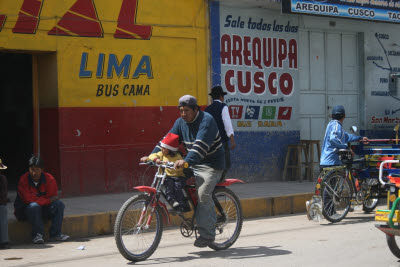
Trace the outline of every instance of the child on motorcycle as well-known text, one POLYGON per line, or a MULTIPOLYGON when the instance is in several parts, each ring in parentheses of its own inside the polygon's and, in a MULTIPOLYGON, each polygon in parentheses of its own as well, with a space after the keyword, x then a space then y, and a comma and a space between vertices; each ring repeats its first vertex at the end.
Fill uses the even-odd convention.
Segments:
MULTIPOLYGON (((186 183, 186 178, 184 174, 183 169, 170 169, 166 168, 165 170, 167 177, 164 182, 165 188, 165 193, 167 200, 174 209, 178 211, 183 212, 190 210, 186 203, 185 198, 183 194, 183 189, 186 183)), ((161 151, 152 154, 147 157, 142 158, 141 161, 145 161, 149 160, 154 161, 157 163, 164 162, 173 162, 183 159, 181 155, 178 150, 179 144, 179 136, 172 133, 168 133, 160 143, 161 151)))

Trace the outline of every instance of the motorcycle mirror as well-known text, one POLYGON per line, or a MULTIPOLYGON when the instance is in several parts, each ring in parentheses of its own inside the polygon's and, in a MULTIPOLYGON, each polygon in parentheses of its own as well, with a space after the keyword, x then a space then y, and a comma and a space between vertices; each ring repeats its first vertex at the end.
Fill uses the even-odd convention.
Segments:
POLYGON ((350 130, 352 133, 356 133, 357 131, 357 126, 351 126, 350 130))

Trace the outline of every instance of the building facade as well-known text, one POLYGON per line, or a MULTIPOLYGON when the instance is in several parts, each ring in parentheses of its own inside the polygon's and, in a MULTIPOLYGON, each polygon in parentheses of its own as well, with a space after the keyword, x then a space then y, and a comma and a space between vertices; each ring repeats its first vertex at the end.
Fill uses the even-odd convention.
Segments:
MULTIPOLYGON (((209 103, 208 93, 211 86, 220 84, 228 93, 226 98, 234 128, 237 147, 232 153, 232 167, 228 175, 250 182, 276 180, 281 177, 287 144, 297 144, 301 140, 322 140, 332 107, 338 103, 346 107, 345 129, 356 124, 364 136, 394 137, 393 127, 399 123, 400 111, 397 76, 400 66, 400 30, 396 14, 390 23, 359 16, 353 19, 337 16, 333 8, 324 7, 327 11, 323 13, 321 3, 310 3, 310 14, 298 12, 281 13, 287 2, 248 0, 193 1, 167 0, 70 0, 58 1, 18 0, 0 2, 0 65, 4 77, 0 89, 1 102, 0 113, 7 127, 1 132, 0 156, 9 167, 7 177, 14 185, 21 174, 27 170, 27 160, 31 153, 40 153, 46 162, 46 169, 55 176, 65 196, 128 191, 134 186, 149 182, 150 173, 138 165, 139 158, 150 153, 154 146, 165 134, 178 116, 177 101, 184 93, 196 96, 202 108, 209 103), (317 8, 320 16, 314 16, 317 8)), ((397 6, 390 8, 395 15, 397 6)))
MULTIPOLYGON (((7 175, 11 181, 16 181, 21 173, 27 170, 27 160, 32 152, 40 153, 44 159, 47 170, 54 174, 65 195, 72 195, 127 191, 141 182, 145 168, 138 166, 139 158, 150 153, 155 145, 172 126, 173 121, 179 116, 177 105, 179 96, 186 94, 195 95, 203 106, 207 104, 208 77, 207 72, 208 67, 207 6, 205 1, 197 1, 79 0, 53 1, 22 0, 18 1, 1 1, 0 6, 0 47, 4 71, 9 70, 9 79, 2 87, 2 99, 15 98, 15 103, 6 105, 2 110, 4 117, 33 117, 32 121, 21 121, 25 128, 7 130, 2 141, 2 156, 9 167, 7 175), (32 102, 30 112, 22 114, 19 110, 21 98, 15 94, 18 90, 27 92, 27 102, 32 102), (22 57, 25 61, 26 69, 15 61, 22 57), (19 79, 30 77, 22 86, 17 84, 19 79), (15 150, 25 139, 33 141, 15 150)), ((19 124, 13 119, 10 124, 19 124)))
POLYGON ((247 178, 250 182, 281 177, 287 144, 297 144, 301 140, 320 140, 322 146, 326 125, 330 120, 332 107, 339 104, 346 108, 345 130, 349 130, 352 125, 358 126, 359 134, 374 137, 395 138, 394 126, 399 123, 400 115, 399 88, 396 76, 399 72, 400 60, 400 50, 399 21, 396 14, 400 14, 398 6, 391 7, 390 1, 381 1, 367 5, 352 3, 344 7, 337 1, 262 1, 250 0, 246 1, 223 0, 210 3, 212 62, 212 84, 222 84, 228 91, 226 101, 229 105, 240 150, 233 154, 234 167, 232 174, 247 178), (295 12, 297 7, 304 9, 296 12, 284 13, 285 5, 290 7, 291 2, 295 12), (383 2, 387 4, 386 9, 382 11, 383 2), (373 21, 372 14, 376 14, 377 19, 373 21))

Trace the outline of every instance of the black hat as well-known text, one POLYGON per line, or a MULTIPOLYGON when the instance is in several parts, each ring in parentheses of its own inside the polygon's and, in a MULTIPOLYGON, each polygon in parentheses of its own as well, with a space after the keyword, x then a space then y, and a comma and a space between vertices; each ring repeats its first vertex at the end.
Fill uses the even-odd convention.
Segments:
POLYGON ((221 86, 216 86, 211 89, 211 93, 208 95, 212 96, 216 96, 217 97, 222 95, 222 96, 227 94, 228 93, 224 92, 221 86))
POLYGON ((44 167, 44 163, 42 159, 39 155, 32 155, 30 159, 29 160, 29 167, 37 167, 42 168, 44 167))

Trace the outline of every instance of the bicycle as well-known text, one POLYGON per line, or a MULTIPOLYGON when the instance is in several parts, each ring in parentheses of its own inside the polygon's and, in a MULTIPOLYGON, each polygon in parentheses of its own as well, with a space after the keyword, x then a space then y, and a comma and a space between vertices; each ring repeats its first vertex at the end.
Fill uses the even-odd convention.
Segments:
MULTIPOLYGON (((139 165, 148 165, 158 168, 151 186, 138 186, 134 188, 144 193, 132 197, 125 202, 120 209, 117 215, 114 228, 114 236, 119 251, 123 257, 132 262, 143 261, 152 255, 158 246, 162 236, 164 222, 170 223, 170 213, 167 208, 166 204, 162 201, 161 196, 165 199, 165 194, 163 190, 163 185, 166 177, 165 168, 173 169, 175 164, 170 162, 158 164, 150 161, 139 165)), ((216 208, 217 220, 215 225, 216 231, 216 239, 208 246, 214 250, 223 250, 228 248, 234 244, 238 238, 240 234, 243 222, 242 208, 239 200, 235 193, 226 187, 234 183, 244 182, 238 179, 228 179, 217 184, 213 192, 212 197, 216 208)), ((195 184, 187 184, 184 189, 184 193, 193 213, 175 212, 181 221, 180 230, 183 237, 190 237, 194 232, 197 239, 198 234, 194 216, 197 205, 197 197, 195 184), (184 214, 188 214, 187 218, 184 214)))
POLYGON ((363 163, 366 159, 353 159, 352 151, 348 149, 340 149, 338 152, 340 159, 344 165, 340 166, 334 166, 323 169, 317 180, 315 194, 311 201, 307 202, 307 215, 310 220, 320 221, 322 216, 330 222, 335 223, 344 219, 350 210, 352 205, 363 205, 362 210, 368 213, 373 211, 378 206, 378 200, 382 190, 377 179, 372 178, 358 177, 357 173, 357 169, 353 168, 353 164, 363 163))

